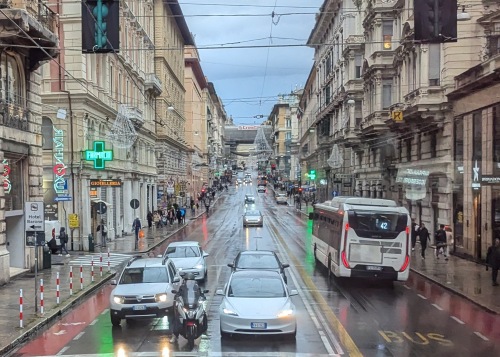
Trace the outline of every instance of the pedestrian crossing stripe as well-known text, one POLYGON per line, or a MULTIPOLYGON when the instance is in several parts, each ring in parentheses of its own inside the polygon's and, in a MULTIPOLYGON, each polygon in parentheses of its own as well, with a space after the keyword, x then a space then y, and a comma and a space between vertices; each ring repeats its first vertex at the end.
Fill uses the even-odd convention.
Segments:
MULTIPOLYGON (((70 261, 68 265, 73 265, 92 266, 92 259, 95 267, 100 265, 100 260, 101 254, 97 253, 88 255, 80 256, 70 261)), ((114 253, 110 253, 109 260, 110 266, 115 266, 119 265, 133 257, 130 255, 114 253)), ((107 267, 108 262, 108 258, 107 253, 102 255, 102 265, 107 267)))

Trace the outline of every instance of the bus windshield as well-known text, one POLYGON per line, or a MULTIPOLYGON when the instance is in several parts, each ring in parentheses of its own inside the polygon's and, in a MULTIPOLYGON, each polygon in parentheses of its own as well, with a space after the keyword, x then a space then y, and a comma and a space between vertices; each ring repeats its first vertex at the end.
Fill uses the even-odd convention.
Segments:
POLYGON ((348 217, 349 227, 354 230, 359 237, 379 239, 393 239, 397 237, 399 233, 406 230, 408 215, 391 212, 367 211, 355 210, 357 211, 349 211, 348 217))

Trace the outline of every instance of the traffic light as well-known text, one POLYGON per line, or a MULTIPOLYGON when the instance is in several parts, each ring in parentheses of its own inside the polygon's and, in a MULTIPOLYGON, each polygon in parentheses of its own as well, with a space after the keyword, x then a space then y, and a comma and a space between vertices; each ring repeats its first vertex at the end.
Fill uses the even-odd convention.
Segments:
POLYGON ((96 53, 119 52, 119 0, 82 0, 82 52, 87 53, 96 53))
POLYGON ((457 0, 420 0, 415 2, 414 7, 414 22, 415 26, 414 35, 414 39, 423 43, 432 43, 457 42, 457 0))
POLYGON ((316 178, 316 170, 310 170, 309 175, 309 179, 311 180, 315 180, 316 178))

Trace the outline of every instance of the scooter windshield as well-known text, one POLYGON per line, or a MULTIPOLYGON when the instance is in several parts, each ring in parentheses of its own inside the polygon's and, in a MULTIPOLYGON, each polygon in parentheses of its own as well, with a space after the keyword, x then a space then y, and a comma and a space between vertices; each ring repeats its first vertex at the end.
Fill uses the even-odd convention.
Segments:
POLYGON ((199 301, 200 297, 200 289, 196 281, 192 280, 188 280, 187 282, 186 280, 186 289, 183 289, 182 297, 185 304, 187 304, 189 308, 197 308, 198 306, 199 301))

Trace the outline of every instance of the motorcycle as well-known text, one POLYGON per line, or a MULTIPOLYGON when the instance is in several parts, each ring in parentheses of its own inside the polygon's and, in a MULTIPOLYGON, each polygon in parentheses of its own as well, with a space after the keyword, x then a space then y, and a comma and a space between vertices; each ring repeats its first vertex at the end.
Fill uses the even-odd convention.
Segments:
MULTIPOLYGON (((208 330, 208 322, 204 304, 206 298, 202 295, 199 287, 195 280, 188 280, 185 278, 185 288, 178 291, 172 289, 172 293, 176 294, 174 311, 175 313, 174 317, 176 319, 176 331, 188 341, 188 345, 192 348, 195 340, 208 330)), ((203 294, 210 292, 204 289, 203 294)))

